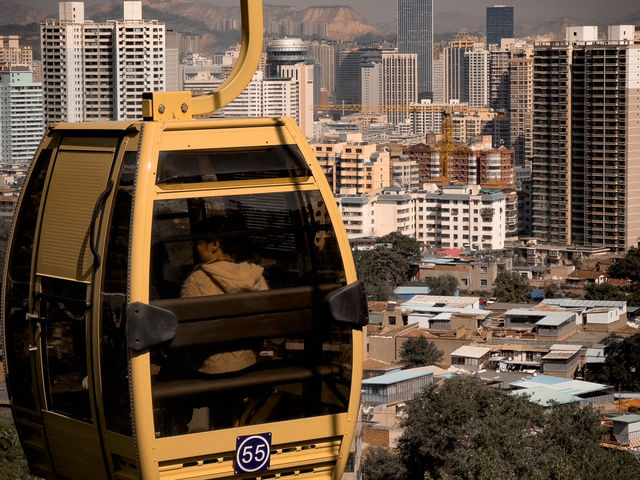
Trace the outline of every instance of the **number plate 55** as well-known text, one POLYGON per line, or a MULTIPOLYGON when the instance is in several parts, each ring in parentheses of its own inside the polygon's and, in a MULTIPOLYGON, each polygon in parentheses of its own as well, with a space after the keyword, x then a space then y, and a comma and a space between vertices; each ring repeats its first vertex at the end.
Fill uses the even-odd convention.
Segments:
POLYGON ((265 433, 253 435, 237 437, 236 445, 235 464, 235 475, 247 473, 257 473, 266 471, 270 468, 271 445, 272 433, 265 433))

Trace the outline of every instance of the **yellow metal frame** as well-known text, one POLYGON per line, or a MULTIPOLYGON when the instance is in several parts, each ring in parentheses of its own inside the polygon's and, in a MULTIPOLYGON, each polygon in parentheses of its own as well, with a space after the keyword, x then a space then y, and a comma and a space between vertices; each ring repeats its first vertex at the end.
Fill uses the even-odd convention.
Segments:
POLYGON ((217 90, 202 96, 192 98, 191 91, 169 92, 153 92, 149 98, 144 98, 142 105, 143 117, 148 120, 188 120, 196 116, 208 114, 222 108, 239 96, 251 80, 259 64, 262 52, 263 38, 263 9, 262 0, 240 0, 241 6, 242 32, 242 41, 240 54, 235 67, 224 83, 217 90))

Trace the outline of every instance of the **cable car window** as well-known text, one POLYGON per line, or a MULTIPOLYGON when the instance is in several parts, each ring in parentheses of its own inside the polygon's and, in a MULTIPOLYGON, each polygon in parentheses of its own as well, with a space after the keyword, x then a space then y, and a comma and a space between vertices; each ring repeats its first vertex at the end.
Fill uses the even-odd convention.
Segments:
POLYGON ((307 164, 297 146, 293 145, 278 145, 276 146, 206 150, 169 151, 160 152, 156 184, 195 183, 221 181, 248 180, 272 178, 307 178, 310 174, 307 164))
POLYGON ((157 435, 164 436, 342 412, 347 410, 351 375, 351 327, 332 323, 321 309, 322 299, 329 292, 345 284, 345 275, 340 253, 326 207, 319 192, 312 191, 155 201, 152 234, 150 297, 154 305, 174 311, 179 319, 178 332, 173 341, 152 350, 152 382, 157 435))
POLYGON ((129 242, 132 201, 137 162, 137 152, 131 151, 124 154, 122 172, 116 194, 104 265, 105 272, 102 293, 102 309, 101 362, 103 406, 107 429, 129 436, 133 435, 130 417, 128 359, 128 352, 126 340, 126 311, 127 299, 129 242))
POLYGON ((14 239, 11 245, 11 251, 6 254, 7 268, 7 280, 4 311, 5 319, 5 342, 7 359, 9 367, 8 383, 14 404, 35 410, 35 394, 32 390, 34 385, 32 365, 33 351, 30 347, 36 344, 33 321, 27 319, 26 315, 29 311, 30 287, 30 269, 32 258, 35 233, 45 179, 51 158, 52 150, 44 149, 36 160, 31 176, 31 180, 24 191, 21 205, 15 216, 14 239))
POLYGON ((43 319, 42 326, 43 348, 47 351, 43 359, 46 378, 45 385, 48 406, 50 410, 81 420, 90 422, 92 418, 89 401, 86 346, 87 310, 87 284, 49 277, 41 277, 41 291, 37 296, 40 302, 40 314, 43 319))

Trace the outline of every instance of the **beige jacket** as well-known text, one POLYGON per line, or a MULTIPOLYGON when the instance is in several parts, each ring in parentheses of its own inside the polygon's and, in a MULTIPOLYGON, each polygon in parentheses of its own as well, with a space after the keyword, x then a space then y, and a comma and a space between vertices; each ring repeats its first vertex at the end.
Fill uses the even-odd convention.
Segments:
MULTIPOLYGON (((215 261, 200 265, 193 271, 184 283, 181 290, 181 297, 192 297, 267 290, 268 286, 262 274, 264 269, 257 265, 245 262, 239 263, 228 261, 215 261)), ((201 373, 213 374, 233 372, 248 368, 256 363, 256 353, 252 350, 238 350, 218 353, 206 356, 202 361, 203 355, 197 355, 195 350, 191 356, 194 366, 201 373)))

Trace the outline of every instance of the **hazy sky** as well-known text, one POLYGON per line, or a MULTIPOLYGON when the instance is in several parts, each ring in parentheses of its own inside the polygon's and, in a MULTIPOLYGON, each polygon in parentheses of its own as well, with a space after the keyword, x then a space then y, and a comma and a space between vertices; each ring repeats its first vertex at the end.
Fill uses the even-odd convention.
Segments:
MULTIPOLYGON (((625 13, 638 12, 640 7, 636 0, 513 0, 504 3, 515 7, 516 22, 518 17, 540 19, 567 16, 575 18, 596 19, 600 16, 618 16, 623 17, 625 13)), ((395 18, 396 0, 275 0, 269 1, 265 0, 264 3, 276 5, 291 5, 300 7, 336 5, 348 5, 355 9, 371 22, 377 22, 389 20, 395 18)), ((496 3, 479 0, 434 0, 434 6, 437 22, 437 12, 442 11, 458 11, 476 15, 484 15, 485 8, 496 3)), ((48 12, 57 12, 58 0, 12 0, 18 3, 35 7, 48 12)), ((223 5, 239 5, 239 1, 229 0, 192 0, 196 2, 223 5)), ((97 3, 101 0, 86 0, 85 4, 97 3)))

